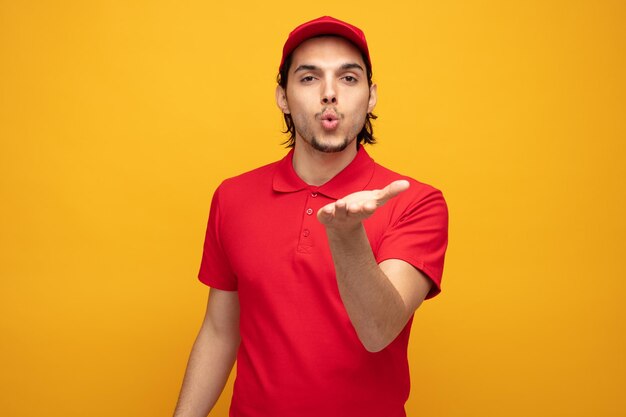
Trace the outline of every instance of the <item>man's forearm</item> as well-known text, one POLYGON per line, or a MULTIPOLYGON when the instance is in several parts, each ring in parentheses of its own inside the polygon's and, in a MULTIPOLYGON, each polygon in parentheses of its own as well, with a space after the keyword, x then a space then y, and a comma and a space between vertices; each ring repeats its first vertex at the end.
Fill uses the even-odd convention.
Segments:
POLYGON ((372 251, 362 222, 372 215, 377 209, 409 188, 410 184, 405 180, 396 180, 382 189, 358 191, 325 206, 318 211, 318 220, 325 226, 334 263, 340 295, 359 338, 368 351, 378 351, 387 346, 402 330, 413 313, 425 298, 431 286, 430 280, 420 271, 407 262, 399 259, 387 259, 378 265, 372 251))
POLYGON ((203 326, 198 335, 191 352, 184 379, 175 412, 173 417, 206 417, 217 401, 225 385, 234 364, 240 340, 236 337, 220 337, 208 326, 203 326))
POLYGON ((350 319, 356 331, 359 338, 367 350, 373 352, 381 350, 394 340, 406 323, 408 318, 412 312, 408 311, 402 297, 376 262, 363 226, 360 222, 357 227, 349 231, 338 231, 331 229, 327 229, 329 243, 335 267, 339 292, 350 319))

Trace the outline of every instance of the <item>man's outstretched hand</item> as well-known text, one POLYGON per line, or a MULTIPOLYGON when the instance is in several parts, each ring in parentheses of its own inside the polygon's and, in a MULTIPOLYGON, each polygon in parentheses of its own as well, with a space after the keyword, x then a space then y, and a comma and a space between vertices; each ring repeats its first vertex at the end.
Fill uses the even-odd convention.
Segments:
POLYGON ((352 230, 357 227, 361 222, 369 217, 375 212, 377 208, 383 205, 390 199, 395 197, 409 188, 409 182, 405 180, 398 180, 391 183, 382 189, 363 191, 353 193, 323 207, 318 211, 317 216, 318 220, 328 229, 333 229, 337 231, 347 231, 352 230))

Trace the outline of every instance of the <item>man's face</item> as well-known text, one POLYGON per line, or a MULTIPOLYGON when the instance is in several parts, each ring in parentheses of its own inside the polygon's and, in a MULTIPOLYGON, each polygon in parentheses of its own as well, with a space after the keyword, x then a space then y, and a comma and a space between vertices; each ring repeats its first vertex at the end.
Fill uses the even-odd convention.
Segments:
POLYGON ((293 52, 286 91, 278 86, 277 93, 277 102, 282 111, 291 114, 296 132, 295 146, 309 146, 318 151, 325 152, 339 152, 347 148, 354 140, 363 127, 367 113, 372 111, 376 103, 376 85, 368 86, 366 67, 360 52, 354 45, 340 37, 317 37, 304 42, 293 52))

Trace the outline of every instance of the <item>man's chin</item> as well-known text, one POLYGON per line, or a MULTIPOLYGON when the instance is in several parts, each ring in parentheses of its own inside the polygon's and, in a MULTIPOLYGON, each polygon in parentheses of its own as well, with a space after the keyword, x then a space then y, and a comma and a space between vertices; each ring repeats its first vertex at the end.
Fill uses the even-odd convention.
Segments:
POLYGON ((336 153, 344 151, 348 147, 352 141, 351 141, 346 138, 339 142, 323 142, 314 137, 310 143, 313 148, 318 151, 326 153, 336 153))

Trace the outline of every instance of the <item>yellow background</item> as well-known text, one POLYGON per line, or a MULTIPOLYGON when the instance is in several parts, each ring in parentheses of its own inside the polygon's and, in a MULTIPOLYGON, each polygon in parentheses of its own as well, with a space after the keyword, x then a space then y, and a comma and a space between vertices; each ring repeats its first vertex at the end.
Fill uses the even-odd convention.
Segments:
MULTIPOLYGON (((369 150, 378 162, 443 189, 451 211, 450 242, 442 295, 426 303, 416 316, 410 348, 412 392, 407 408, 409 416, 626 416, 625 248, 626 228, 626 4, 622 1, 446 1, 334 3, 325 9, 321 3, 174 1, 0 1, 0 395, 2 416, 168 416, 174 407, 188 354, 204 311, 207 289, 196 280, 211 193, 222 179, 282 157, 282 118, 274 103, 275 75, 284 38, 296 24, 328 13, 363 27, 369 40, 379 94, 375 131, 380 143, 369 150)), ((226 416, 230 391, 228 387, 213 415, 226 416)))

